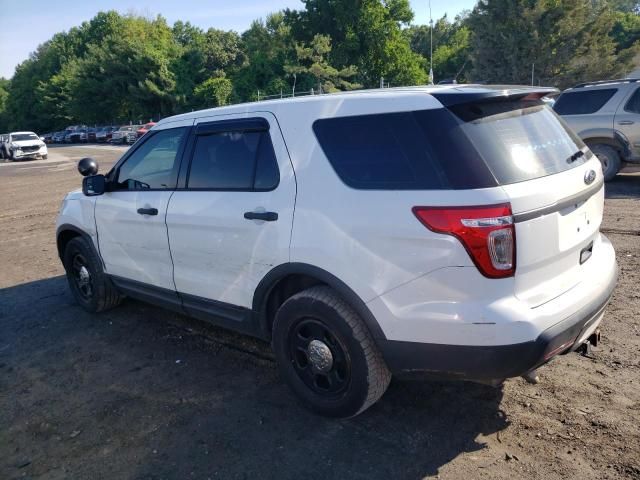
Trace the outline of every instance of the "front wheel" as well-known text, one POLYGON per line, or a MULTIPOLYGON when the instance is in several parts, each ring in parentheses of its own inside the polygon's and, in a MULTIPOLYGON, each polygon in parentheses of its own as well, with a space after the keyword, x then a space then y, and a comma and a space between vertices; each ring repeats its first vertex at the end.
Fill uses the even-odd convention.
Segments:
POLYGON ((616 176, 621 166, 621 160, 617 151, 609 145, 598 144, 591 147, 590 148, 595 156, 600 160, 602 167, 605 182, 606 181, 610 181, 616 176))
POLYGON ((96 313, 110 309, 118 305, 122 298, 110 279, 104 272, 99 258, 89 240, 83 237, 76 237, 69 241, 64 252, 63 262, 68 282, 73 295, 82 308, 91 313, 96 313))
POLYGON ((281 375, 307 408, 320 414, 335 417, 349 417, 357 415, 375 403, 387 389, 391 375, 370 333, 364 323, 353 309, 328 286, 316 286, 303 291, 286 300, 277 312, 273 329, 273 347, 281 375))

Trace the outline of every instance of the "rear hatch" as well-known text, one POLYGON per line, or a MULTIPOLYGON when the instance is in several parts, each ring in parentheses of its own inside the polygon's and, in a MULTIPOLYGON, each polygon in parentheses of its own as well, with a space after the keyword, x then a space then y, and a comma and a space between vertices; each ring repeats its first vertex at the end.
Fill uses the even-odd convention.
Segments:
POLYGON ((485 94, 434 94, 458 120, 457 137, 463 136, 469 141, 509 200, 515 225, 515 266, 514 283, 515 295, 531 307, 539 306, 580 284, 593 251, 593 244, 602 222, 604 190, 600 164, 583 143, 549 107, 539 100, 548 91, 528 89, 485 94))

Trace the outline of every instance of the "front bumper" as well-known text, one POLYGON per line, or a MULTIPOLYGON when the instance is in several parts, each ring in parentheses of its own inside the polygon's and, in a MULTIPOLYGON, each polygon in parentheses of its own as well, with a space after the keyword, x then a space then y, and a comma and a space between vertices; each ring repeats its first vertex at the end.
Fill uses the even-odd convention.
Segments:
POLYGON ((567 353, 576 349, 595 330, 602 320, 605 308, 609 302, 617 282, 617 269, 607 286, 599 295, 572 315, 545 330, 533 341, 508 345, 484 346, 434 344, 387 340, 382 340, 378 342, 388 366, 394 373, 409 372, 427 372, 439 377, 472 380, 488 380, 503 379, 522 375, 541 366, 557 355, 567 353))

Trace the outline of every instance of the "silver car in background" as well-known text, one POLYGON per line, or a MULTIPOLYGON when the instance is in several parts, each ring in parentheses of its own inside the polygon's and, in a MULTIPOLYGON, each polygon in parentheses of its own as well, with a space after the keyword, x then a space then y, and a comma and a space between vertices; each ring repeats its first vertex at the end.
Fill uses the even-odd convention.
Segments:
POLYGON ((606 182, 612 179, 622 168, 634 165, 640 167, 640 79, 621 79, 579 84, 564 91, 553 105, 554 109, 590 148, 601 162, 606 182))

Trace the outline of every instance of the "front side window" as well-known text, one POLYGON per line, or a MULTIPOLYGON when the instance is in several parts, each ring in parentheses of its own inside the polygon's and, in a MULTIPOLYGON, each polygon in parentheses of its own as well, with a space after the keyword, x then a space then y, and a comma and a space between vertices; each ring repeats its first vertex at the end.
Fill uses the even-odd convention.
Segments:
POLYGON ((178 160, 177 155, 186 133, 186 127, 161 130, 151 136, 134 151, 118 169, 115 185, 115 190, 173 189, 176 185, 178 166, 178 160))
POLYGON ((279 172, 275 155, 269 132, 265 131, 232 131, 211 133, 197 136, 187 185, 189 189, 230 190, 258 190, 262 191, 275 189, 279 182, 279 172))
POLYGON ((591 114, 596 112, 602 108, 618 90, 615 88, 608 89, 588 90, 563 93, 552 108, 560 115, 568 115, 591 114))

